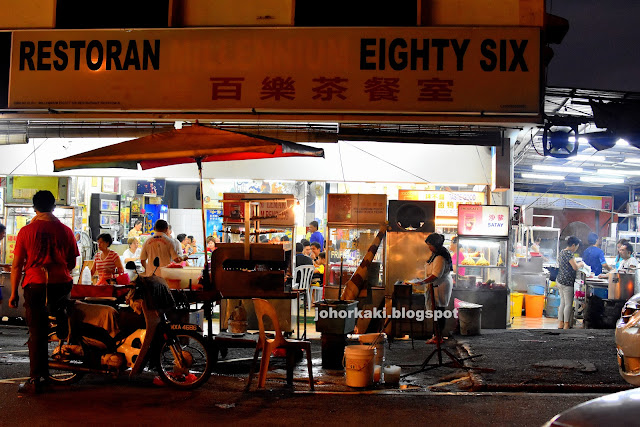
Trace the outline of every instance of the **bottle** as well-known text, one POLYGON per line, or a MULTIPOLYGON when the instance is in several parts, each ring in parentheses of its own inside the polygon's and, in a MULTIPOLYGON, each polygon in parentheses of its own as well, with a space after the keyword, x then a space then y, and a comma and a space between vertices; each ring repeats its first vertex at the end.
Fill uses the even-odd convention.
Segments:
POLYGON ((88 285, 92 284, 91 272, 90 272, 89 268, 85 266, 82 272, 81 280, 81 284, 88 285))

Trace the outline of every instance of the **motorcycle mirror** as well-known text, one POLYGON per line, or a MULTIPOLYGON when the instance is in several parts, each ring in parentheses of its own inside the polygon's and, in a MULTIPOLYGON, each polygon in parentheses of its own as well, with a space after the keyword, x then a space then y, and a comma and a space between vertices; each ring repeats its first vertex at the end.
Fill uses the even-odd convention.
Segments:
POLYGON ((130 270, 136 270, 136 266, 134 261, 130 261, 125 264, 125 269, 130 270))
POLYGON ((153 263, 153 264, 156 268, 159 267, 159 261, 160 263, 159 257, 155 257, 153 263))

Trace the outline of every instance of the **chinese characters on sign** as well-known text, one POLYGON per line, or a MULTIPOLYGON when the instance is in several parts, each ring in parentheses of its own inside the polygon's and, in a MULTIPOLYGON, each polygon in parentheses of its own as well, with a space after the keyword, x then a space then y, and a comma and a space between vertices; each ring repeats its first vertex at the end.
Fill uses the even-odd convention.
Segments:
POLYGON ((398 195, 399 200, 414 200, 427 201, 431 200, 436 201, 436 218, 451 217, 457 218, 458 214, 458 206, 462 204, 471 205, 483 205, 485 202, 485 194, 481 192, 458 192, 440 191, 418 190, 399 190, 398 195))
POLYGON ((387 202, 386 195, 372 194, 328 194, 328 208, 327 213, 328 223, 361 224, 380 224, 386 221, 387 202))
POLYGON ((458 217, 458 234, 466 236, 508 236, 509 214, 509 206, 488 206, 460 205, 458 217))
MULTIPOLYGON (((415 94, 417 101, 426 102, 452 102, 454 81, 434 78, 428 80, 418 79, 415 88, 415 94)), ((311 89, 312 93, 307 94, 314 100, 330 101, 336 98, 343 100, 347 99, 348 79, 343 77, 321 77, 311 79, 314 85, 311 89)), ((398 101, 398 96, 401 90, 400 78, 372 77, 364 82, 363 92, 367 95, 369 102, 382 101, 398 101)), ((293 101, 296 97, 296 80, 290 76, 285 77, 279 76, 272 77, 268 76, 261 81, 260 96, 261 100, 271 99, 277 101, 284 99, 293 101)), ((211 87, 211 100, 242 100, 242 87, 245 77, 210 77, 211 87)))

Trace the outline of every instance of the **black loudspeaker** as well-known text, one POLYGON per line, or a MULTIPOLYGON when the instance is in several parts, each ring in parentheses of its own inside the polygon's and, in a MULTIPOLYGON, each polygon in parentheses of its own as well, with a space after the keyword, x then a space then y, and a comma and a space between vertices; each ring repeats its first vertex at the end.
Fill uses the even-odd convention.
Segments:
POLYGON ((435 201, 390 200, 388 210, 388 218, 391 231, 402 232, 435 232, 435 201))

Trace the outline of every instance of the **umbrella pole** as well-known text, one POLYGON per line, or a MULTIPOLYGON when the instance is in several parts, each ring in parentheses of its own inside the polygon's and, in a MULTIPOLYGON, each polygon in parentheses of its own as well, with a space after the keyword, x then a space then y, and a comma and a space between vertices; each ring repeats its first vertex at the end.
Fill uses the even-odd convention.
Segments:
MULTIPOLYGON (((204 201, 202 167, 202 158, 196 158, 195 160, 198 168, 200 191, 201 206, 202 228, 203 226, 204 254, 203 285, 203 290, 211 290, 211 279, 208 259, 207 254, 208 250, 206 244, 206 229, 204 201)), ((208 300, 205 304, 205 315, 207 319, 208 327, 208 338, 213 339, 213 302, 208 300)))

